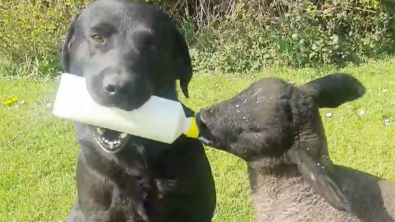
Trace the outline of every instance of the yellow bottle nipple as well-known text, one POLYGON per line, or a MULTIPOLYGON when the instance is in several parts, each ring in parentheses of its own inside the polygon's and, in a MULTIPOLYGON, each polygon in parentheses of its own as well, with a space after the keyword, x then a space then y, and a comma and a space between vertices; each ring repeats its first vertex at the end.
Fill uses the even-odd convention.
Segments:
POLYGON ((188 137, 193 138, 198 138, 199 132, 196 122, 195 118, 190 118, 191 123, 190 127, 188 131, 185 135, 188 137))

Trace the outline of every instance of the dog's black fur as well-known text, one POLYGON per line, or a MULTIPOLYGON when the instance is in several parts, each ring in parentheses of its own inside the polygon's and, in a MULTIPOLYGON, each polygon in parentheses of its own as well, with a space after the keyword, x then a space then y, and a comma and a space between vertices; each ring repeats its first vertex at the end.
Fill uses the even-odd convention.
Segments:
MULTIPOLYGON (((143 221, 200 222, 211 221, 216 203, 214 182, 209 163, 202 145, 199 141, 181 136, 172 144, 165 144, 130 135, 121 146, 119 152, 108 153, 99 142, 97 127, 75 122, 79 143, 81 147, 77 165, 77 181, 78 197, 68 217, 68 222, 127 222, 143 221)), ((179 80, 184 95, 188 98, 188 84, 192 76, 192 65, 186 42, 165 13, 158 8, 147 3, 122 0, 100 0, 88 5, 71 23, 68 29, 61 53, 61 61, 65 72, 80 76, 86 77, 88 90, 93 99, 103 106, 120 108, 126 110, 134 110, 142 105, 153 95, 177 101, 176 81, 179 80)), ((187 116, 193 116, 193 111, 184 106, 187 116)), ((119 136, 120 133, 108 130, 108 136, 119 136)))

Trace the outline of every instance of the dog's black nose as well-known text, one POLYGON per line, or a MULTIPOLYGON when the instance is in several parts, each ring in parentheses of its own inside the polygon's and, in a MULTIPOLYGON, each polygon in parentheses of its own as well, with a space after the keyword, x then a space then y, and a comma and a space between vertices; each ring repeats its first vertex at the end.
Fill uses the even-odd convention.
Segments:
POLYGON ((121 79, 115 75, 107 75, 109 76, 105 76, 103 80, 103 87, 104 91, 110 95, 115 96, 115 95, 126 94, 128 90, 127 89, 128 85, 125 81, 121 81, 121 79))
POLYGON ((112 84, 107 84, 109 85, 105 85, 104 88, 108 93, 113 94, 115 93, 116 89, 116 85, 112 84))

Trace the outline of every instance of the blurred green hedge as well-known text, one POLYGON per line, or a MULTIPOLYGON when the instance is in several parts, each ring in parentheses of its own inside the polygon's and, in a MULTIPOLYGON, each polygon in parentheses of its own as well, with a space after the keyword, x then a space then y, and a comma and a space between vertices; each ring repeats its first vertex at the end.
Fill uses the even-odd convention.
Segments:
POLYGON ((36 74, 45 75, 53 73, 60 68, 58 56, 63 36, 72 17, 77 12, 79 7, 87 3, 89 1, 79 0, 0 0, 0 56, 5 55, 2 59, 9 63, 9 74, 14 74, 21 69, 23 74, 36 74))
POLYGON ((233 72, 258 71, 268 66, 276 65, 298 67, 333 65, 342 66, 348 63, 359 63, 371 58, 376 58, 384 54, 394 53, 395 29, 395 0, 296 0, 244 0, 232 1, 228 0, 229 6, 220 8, 217 12, 211 13, 211 17, 205 17, 205 21, 211 21, 198 28, 200 30, 193 36, 198 40, 193 49, 196 68, 213 70, 218 69, 223 72, 233 72))
MULTIPOLYGON (((270 64, 289 65, 298 67, 313 66, 319 64, 333 64, 342 65, 348 62, 357 62, 386 53, 394 52, 395 28, 394 17, 395 1, 369 0, 206 0, 151 0, 151 2, 160 6, 168 12, 184 32, 188 40, 196 69, 217 70, 224 72, 235 72, 258 71, 270 64)), ((69 23, 80 7, 85 5, 91 0, 0 0, 0 61, 3 67, 7 67, 7 74, 12 75, 18 74, 51 75, 60 69, 58 56, 64 34, 69 23)))

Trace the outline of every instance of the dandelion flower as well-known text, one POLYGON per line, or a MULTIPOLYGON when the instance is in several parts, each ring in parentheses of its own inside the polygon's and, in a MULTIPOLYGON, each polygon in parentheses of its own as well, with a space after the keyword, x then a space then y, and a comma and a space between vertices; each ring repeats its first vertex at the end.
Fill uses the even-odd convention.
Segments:
POLYGON ((17 102, 18 100, 18 98, 16 97, 12 97, 14 98, 8 99, 4 102, 4 105, 11 105, 17 102))
POLYGON ((7 100, 3 103, 6 105, 11 105, 13 103, 12 100, 7 100))

